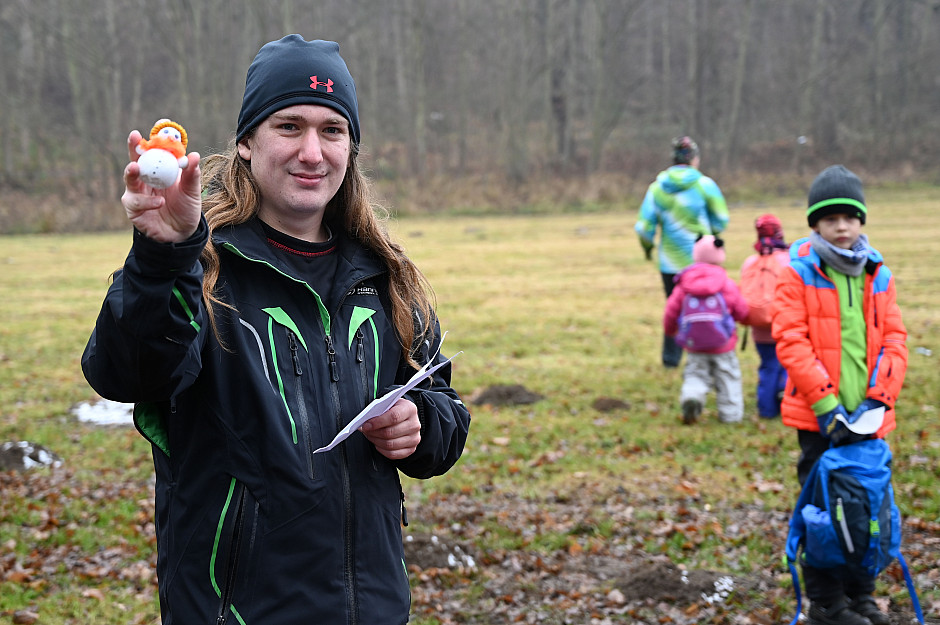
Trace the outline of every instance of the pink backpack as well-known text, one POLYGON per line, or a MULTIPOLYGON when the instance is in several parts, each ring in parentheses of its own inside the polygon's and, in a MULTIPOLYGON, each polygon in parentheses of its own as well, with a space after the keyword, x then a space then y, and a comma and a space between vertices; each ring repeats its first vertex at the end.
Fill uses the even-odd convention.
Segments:
POLYGON ((707 352, 724 346, 734 333, 735 322, 728 310, 726 302, 722 294, 718 293, 700 296, 689 294, 684 295, 678 321, 678 332, 676 336, 676 342, 687 350, 695 352, 707 352))

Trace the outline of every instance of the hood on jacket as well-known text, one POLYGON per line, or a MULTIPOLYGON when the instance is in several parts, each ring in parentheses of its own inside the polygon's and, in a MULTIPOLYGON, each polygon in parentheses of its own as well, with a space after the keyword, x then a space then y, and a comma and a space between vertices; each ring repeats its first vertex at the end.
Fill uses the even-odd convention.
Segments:
POLYGON ((703 296, 720 291, 728 278, 727 273, 723 267, 704 263, 694 263, 676 275, 675 281, 682 286, 684 292, 697 296, 703 296))
POLYGON ((674 194, 685 190, 693 186, 702 177, 702 173, 693 167, 685 165, 675 165, 661 172, 657 177, 660 187, 667 193, 674 194))

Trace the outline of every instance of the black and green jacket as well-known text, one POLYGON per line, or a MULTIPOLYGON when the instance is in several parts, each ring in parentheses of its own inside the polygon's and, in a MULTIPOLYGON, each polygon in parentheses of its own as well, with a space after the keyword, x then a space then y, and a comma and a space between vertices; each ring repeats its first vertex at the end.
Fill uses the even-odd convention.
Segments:
MULTIPOLYGON (((406 395, 417 405, 422 427, 420 445, 411 457, 395 462, 386 459, 358 432, 330 452, 311 454, 325 444, 371 400, 412 377, 390 319, 385 264, 359 244, 341 235, 335 287, 341 295, 334 310, 328 310, 308 284, 291 276, 270 251, 258 221, 215 231, 213 240, 221 255, 220 296, 230 307, 216 306, 219 342, 208 321, 202 297, 200 254, 209 234, 205 222, 187 243, 161 245, 136 232, 125 266, 115 276, 82 359, 84 375, 99 394, 115 401, 134 402, 136 427, 152 442, 156 477, 156 517, 160 598, 164 625, 223 624, 394 624, 408 622, 410 592, 401 539, 404 497, 398 471, 420 479, 445 473, 461 456, 471 417, 450 384, 449 364, 406 395)), ((439 360, 440 333, 435 323, 434 339, 423 343, 417 361, 439 360)))

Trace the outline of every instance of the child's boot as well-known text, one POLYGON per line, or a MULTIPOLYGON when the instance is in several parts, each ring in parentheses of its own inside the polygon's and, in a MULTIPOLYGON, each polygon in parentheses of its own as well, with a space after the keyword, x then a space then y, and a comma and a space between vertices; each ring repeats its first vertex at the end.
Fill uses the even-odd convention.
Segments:
POLYGON ((702 412, 703 406, 701 402, 695 399, 687 399, 682 404, 682 413, 683 423, 687 425, 695 424, 702 412))
POLYGON ((874 599, 871 595, 861 595, 861 596, 849 598, 849 608, 856 613, 861 615, 868 619, 874 625, 889 625, 890 621, 889 616, 880 611, 874 599))
POLYGON ((864 616, 850 609, 848 604, 844 599, 836 602, 829 606, 823 606, 813 601, 809 613, 808 625, 872 625, 872 622, 864 616))

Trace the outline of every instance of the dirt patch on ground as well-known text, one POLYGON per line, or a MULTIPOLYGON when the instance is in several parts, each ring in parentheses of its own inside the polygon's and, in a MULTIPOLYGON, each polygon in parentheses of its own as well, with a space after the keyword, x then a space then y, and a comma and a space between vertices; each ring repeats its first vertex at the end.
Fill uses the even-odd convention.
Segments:
MULTIPOLYGON (((492 625, 498 623, 597 624, 631 623, 662 624, 724 623, 736 625, 786 623, 793 618, 797 606, 787 570, 778 555, 760 557, 748 552, 748 537, 753 534, 779 536, 782 555, 788 520, 784 513, 746 506, 716 514, 691 502, 670 502, 655 498, 637 498, 621 492, 606 496, 584 492, 573 497, 526 500, 506 494, 489 493, 487 498, 453 495, 410 506, 409 514, 432 532, 406 527, 405 552, 409 568, 417 583, 413 592, 414 613, 452 624, 492 625), (695 562, 695 546, 704 530, 722 533, 726 539, 718 548, 728 571, 675 563, 655 549, 658 545, 681 538, 688 542, 689 562, 695 562), (600 533, 605 520, 616 520, 612 529, 600 533), (476 545, 501 545, 483 550, 476 545)), ((879 580, 879 600, 896 625, 916 622, 909 599, 891 600, 904 586, 899 570, 889 568, 879 580)), ((906 528, 908 562, 923 572, 926 562, 938 562, 939 531, 906 528)), ((940 623, 926 605, 930 624, 940 623)))
POLYGON ((599 412, 611 412, 619 410, 627 410, 631 407, 630 403, 617 398, 605 397, 601 396, 596 399, 592 402, 592 407, 599 412))
POLYGON ((467 398, 469 403, 480 405, 486 404, 495 406, 518 405, 525 405, 534 403, 544 398, 544 396, 531 391, 520 385, 495 385, 485 388, 479 389, 474 392, 467 398))

